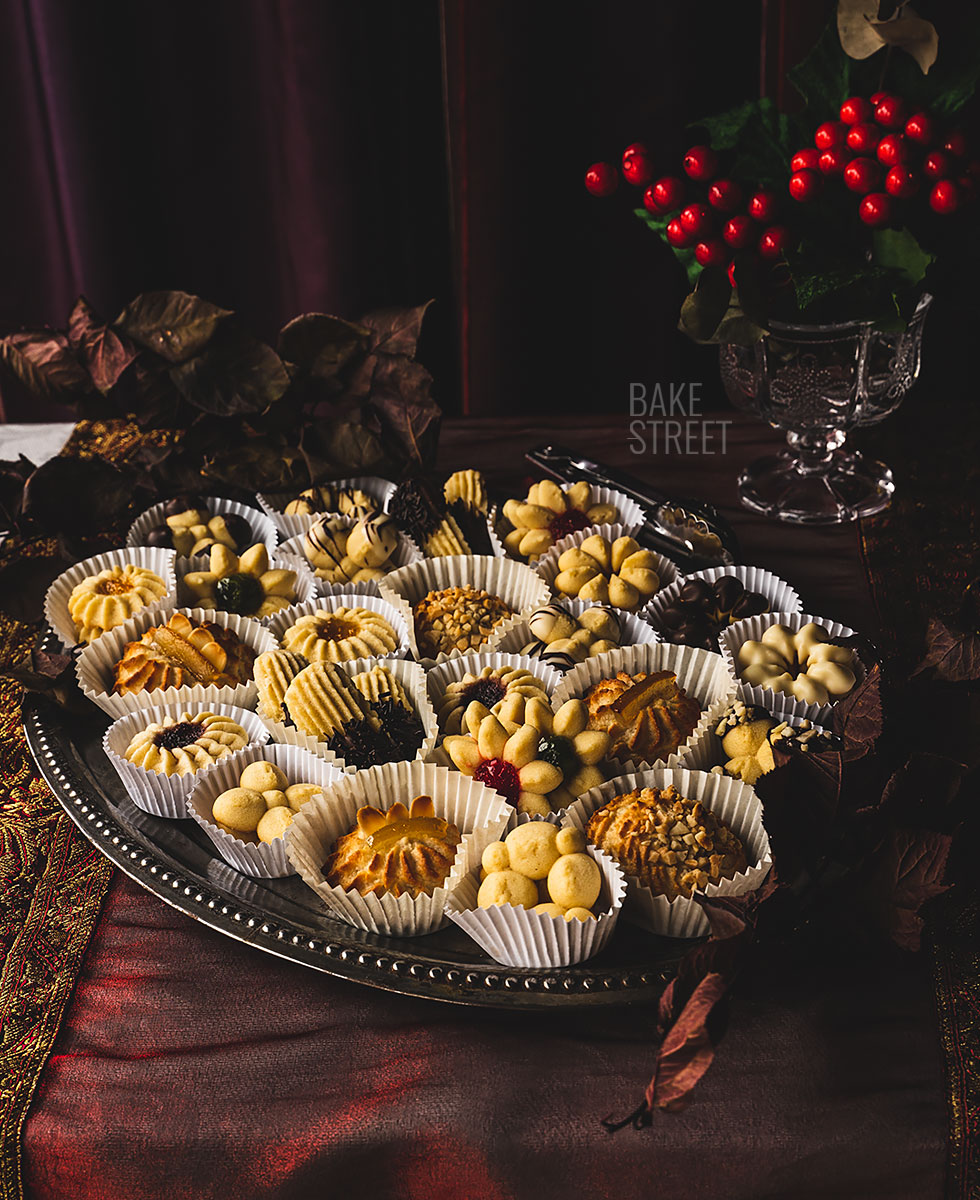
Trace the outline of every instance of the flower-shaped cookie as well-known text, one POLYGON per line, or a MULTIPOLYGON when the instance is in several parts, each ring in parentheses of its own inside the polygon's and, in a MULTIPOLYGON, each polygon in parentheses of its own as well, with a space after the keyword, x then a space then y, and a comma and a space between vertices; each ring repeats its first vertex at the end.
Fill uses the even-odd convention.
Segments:
POLYGON ((542 815, 570 805, 576 796, 603 782, 604 777, 596 765, 606 754, 609 744, 608 734, 586 731, 588 712, 583 702, 571 699, 555 713, 543 702, 533 698, 527 702, 524 725, 505 724, 490 713, 480 719, 474 710, 472 724, 467 713, 468 734, 445 738, 444 747, 455 766, 462 772, 497 790, 522 813, 542 815))
POLYGON ((397 649, 399 637, 392 626, 380 613, 361 607, 348 608, 343 606, 331 611, 321 609, 301 617, 283 633, 281 640, 284 649, 300 654, 312 663, 347 661, 374 656, 385 657, 397 649))
POLYGON ((67 603, 69 614, 76 627, 79 641, 92 642, 108 630, 120 625, 145 607, 162 598, 167 590, 164 580, 148 569, 127 564, 107 568, 80 582, 73 588, 67 603))
POLYGON ((599 604, 609 604, 621 609, 636 610, 660 589, 660 578, 657 572, 658 558, 652 551, 642 549, 633 537, 618 537, 611 543, 601 534, 593 534, 577 546, 565 550, 558 559, 559 573, 554 582, 555 588, 563 594, 599 604))
POLYGON ((563 537, 592 525, 611 523, 619 521, 619 511, 611 504, 592 504, 592 488, 586 481, 580 481, 563 488, 551 480, 544 480, 530 487, 526 500, 508 499, 503 507, 503 515, 514 528, 504 537, 504 545, 510 553, 528 559, 536 559, 563 537))
POLYGON ((295 599, 296 572, 290 570, 270 569, 268 551, 264 543, 256 543, 239 556, 222 544, 216 544, 210 549, 210 570, 187 573, 183 579, 184 586, 195 596, 199 607, 250 616, 265 617, 293 603, 295 599))
POLYGON ((759 641, 745 641, 738 650, 737 661, 741 679, 749 684, 788 694, 805 703, 824 705, 849 694, 856 682, 855 671, 856 656, 853 650, 830 642, 827 630, 812 621, 796 632, 780 623, 767 627, 759 641))
POLYGON ((522 725, 525 721, 526 704, 533 697, 548 705, 548 695, 544 684, 524 668, 486 666, 478 674, 466 672, 461 679, 449 684, 441 700, 438 712, 439 726, 445 734, 457 734, 461 732, 466 714, 472 709, 478 720, 491 713, 506 724, 522 725))

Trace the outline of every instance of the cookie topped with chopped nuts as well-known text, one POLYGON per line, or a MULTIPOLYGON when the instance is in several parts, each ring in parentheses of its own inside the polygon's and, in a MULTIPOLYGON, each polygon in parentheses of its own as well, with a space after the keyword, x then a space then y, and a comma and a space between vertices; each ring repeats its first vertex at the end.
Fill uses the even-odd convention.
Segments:
POLYGON ((499 596, 468 586, 455 586, 430 592, 414 606, 413 612, 419 651, 425 656, 434 658, 441 653, 448 654, 455 650, 466 652, 476 649, 486 641, 497 624, 515 613, 499 596))
POLYGON ((736 700, 720 721, 714 733, 722 740, 722 749, 726 757, 725 763, 712 769, 714 773, 725 773, 753 786, 761 776, 774 770, 777 764, 772 749, 777 746, 784 751, 794 751, 816 753, 839 749, 841 739, 805 720, 795 726, 786 721, 779 721, 761 707, 746 705, 742 700, 736 700))
POLYGON ((626 873, 657 894, 672 900, 679 896, 687 896, 725 878, 731 878, 748 868, 745 850, 740 838, 699 801, 685 798, 671 785, 664 789, 654 788, 635 789, 615 797, 593 813, 586 828, 587 840, 616 859, 626 873))

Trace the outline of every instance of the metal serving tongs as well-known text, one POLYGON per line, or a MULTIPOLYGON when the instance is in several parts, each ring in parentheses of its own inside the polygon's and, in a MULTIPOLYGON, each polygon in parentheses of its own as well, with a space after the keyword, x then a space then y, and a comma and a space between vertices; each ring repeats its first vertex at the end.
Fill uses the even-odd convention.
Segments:
POLYGON ((629 496, 645 510, 647 520, 636 536, 638 541, 662 553, 689 571, 735 564, 739 555, 737 539, 730 526, 714 507, 705 502, 688 499, 671 499, 636 477, 581 456, 564 446, 549 444, 526 452, 525 458, 540 470, 564 483, 582 479, 600 486, 613 488, 629 496))

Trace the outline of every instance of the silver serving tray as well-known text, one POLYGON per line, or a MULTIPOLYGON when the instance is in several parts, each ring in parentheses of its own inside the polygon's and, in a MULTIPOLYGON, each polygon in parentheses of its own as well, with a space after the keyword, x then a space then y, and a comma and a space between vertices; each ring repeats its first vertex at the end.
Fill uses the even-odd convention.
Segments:
POLYGON ((498 965, 455 926, 414 940, 360 932, 330 917, 301 879, 255 880, 236 872, 218 857, 206 835, 193 820, 162 820, 134 806, 102 750, 101 740, 110 721, 95 708, 87 715, 70 714, 40 697, 28 695, 23 711, 26 740, 43 778, 75 824, 102 854, 143 887, 176 909, 227 936, 274 955, 335 976, 388 991, 465 1005, 534 1010, 582 1006, 610 1006, 648 1003, 658 998, 690 943, 653 936, 620 920, 610 946, 599 956, 581 965, 548 971, 520 970, 498 965))

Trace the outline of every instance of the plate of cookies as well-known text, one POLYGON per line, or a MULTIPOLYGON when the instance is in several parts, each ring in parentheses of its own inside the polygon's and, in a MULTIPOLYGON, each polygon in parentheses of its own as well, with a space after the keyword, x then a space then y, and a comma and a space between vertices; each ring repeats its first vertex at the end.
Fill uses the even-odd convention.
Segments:
POLYGON ((164 499, 132 525, 123 548, 77 563, 55 581, 46 599, 47 645, 69 650, 87 710, 79 716, 33 696, 24 705, 26 737, 43 775, 73 820, 110 860, 168 903, 227 935, 309 967, 380 988, 457 1003, 525 1009, 643 1003, 659 994, 691 941, 707 933, 697 894, 740 895, 759 887, 773 864, 756 783, 789 754, 833 750, 832 708, 860 683, 868 667, 852 629, 807 612, 793 588, 768 571, 742 565, 688 573, 639 541, 644 513, 630 498, 607 490, 535 482, 525 496, 493 498, 480 472, 465 470, 399 484, 361 476, 241 504, 210 495, 164 499))

